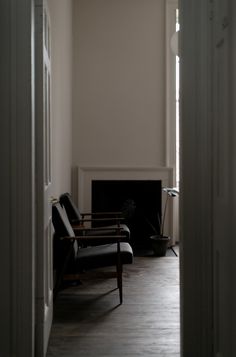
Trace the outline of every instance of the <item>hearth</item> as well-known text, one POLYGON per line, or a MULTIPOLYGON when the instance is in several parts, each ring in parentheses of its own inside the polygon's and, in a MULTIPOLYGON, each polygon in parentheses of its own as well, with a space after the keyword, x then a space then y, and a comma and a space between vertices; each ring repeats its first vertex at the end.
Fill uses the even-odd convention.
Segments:
POLYGON ((161 210, 162 204, 161 200, 162 194, 162 184, 161 180, 92 180, 92 211, 96 212, 109 211, 122 211, 125 218, 125 224, 127 224, 131 232, 131 244, 135 247, 148 247, 150 243, 149 242, 148 237, 153 234, 152 225, 156 227, 157 231, 159 230, 158 219, 158 214, 161 215, 161 210))

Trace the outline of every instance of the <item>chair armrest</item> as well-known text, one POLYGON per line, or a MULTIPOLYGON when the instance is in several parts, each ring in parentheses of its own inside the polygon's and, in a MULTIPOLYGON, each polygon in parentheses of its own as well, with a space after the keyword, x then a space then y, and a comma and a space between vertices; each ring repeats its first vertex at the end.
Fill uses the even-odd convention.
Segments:
POLYGON ((120 211, 116 211, 118 212, 85 212, 81 213, 81 216, 87 216, 98 215, 96 216, 103 215, 114 215, 112 216, 116 215, 114 216, 120 215, 121 217, 123 213, 120 211))
POLYGON ((72 226, 73 230, 76 231, 88 231, 92 232, 93 231, 109 231, 120 232, 118 231, 122 230, 122 227, 116 226, 112 226, 112 228, 110 227, 87 227, 81 226, 77 225, 79 226, 72 226))
POLYGON ((110 217, 108 218, 96 218, 86 219, 82 218, 81 221, 84 222, 95 222, 116 221, 118 222, 125 219, 122 217, 110 217))
POLYGON ((110 221, 119 221, 124 220, 124 217, 108 217, 106 218, 85 218, 87 219, 82 218, 81 221, 84 222, 95 222, 110 221))
POLYGON ((66 236, 59 238, 62 240, 69 240, 73 241, 75 240, 83 242, 96 241, 101 240, 99 239, 103 240, 103 239, 107 241, 108 240, 110 240, 111 243, 118 243, 122 241, 125 237, 125 235, 117 235, 105 236, 107 235, 102 236, 98 236, 94 235, 96 236, 76 236, 72 237, 70 236, 66 236))

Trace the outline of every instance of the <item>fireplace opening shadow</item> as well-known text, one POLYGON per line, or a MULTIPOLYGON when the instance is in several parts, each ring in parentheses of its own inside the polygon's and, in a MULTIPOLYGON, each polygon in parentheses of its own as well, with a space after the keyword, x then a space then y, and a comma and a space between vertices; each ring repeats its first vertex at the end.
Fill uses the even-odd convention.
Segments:
POLYGON ((134 250, 138 252, 144 250, 149 250, 150 246, 149 236, 154 234, 153 225, 158 232, 159 230, 158 214, 161 218, 161 210, 162 204, 161 199, 162 185, 161 180, 92 180, 92 212, 99 212, 110 211, 108 212, 122 211, 124 218, 124 223, 129 227, 131 234, 131 244, 134 250))

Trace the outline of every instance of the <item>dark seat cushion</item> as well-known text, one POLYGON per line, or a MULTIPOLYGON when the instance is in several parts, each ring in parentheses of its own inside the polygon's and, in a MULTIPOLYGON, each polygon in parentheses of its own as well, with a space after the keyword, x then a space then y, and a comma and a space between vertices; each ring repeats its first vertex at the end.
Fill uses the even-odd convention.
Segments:
MULTIPOLYGON (((76 265, 79 270, 96 268, 98 267, 113 266, 117 258, 117 246, 116 242, 111 244, 108 244, 97 246, 90 247, 79 249, 77 254, 76 261, 76 265)), ((121 254, 120 252, 121 260, 122 264, 131 264, 133 261, 133 252, 131 246, 125 242, 121 242, 120 245, 121 254)))

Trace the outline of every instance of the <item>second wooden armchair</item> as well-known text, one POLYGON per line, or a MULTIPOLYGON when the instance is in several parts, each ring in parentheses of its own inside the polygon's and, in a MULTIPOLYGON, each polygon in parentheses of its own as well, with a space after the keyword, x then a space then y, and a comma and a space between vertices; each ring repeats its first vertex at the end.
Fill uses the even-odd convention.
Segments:
POLYGON ((91 233, 88 229, 85 234, 88 235, 112 235, 115 233, 119 233, 124 236, 123 241, 130 241, 130 230, 128 226, 122 222, 124 219, 121 212, 93 212, 81 213, 79 209, 75 204, 70 194, 68 193, 64 193, 60 196, 59 200, 61 204, 65 209, 69 220, 73 229, 77 232, 85 227, 88 222, 92 226, 91 233), (100 225, 94 229, 93 224, 98 223, 99 221, 100 225), (104 222, 110 222, 110 224, 102 225, 100 224, 104 222))
POLYGON ((53 204, 52 209, 52 220, 55 232, 54 235, 54 245, 53 249, 54 257, 54 269, 55 273, 54 296, 55 297, 60 289, 61 284, 65 273, 77 274, 81 274, 85 271, 92 269, 104 267, 115 266, 116 270, 115 275, 117 279, 117 285, 119 290, 120 304, 122 304, 123 298, 122 278, 123 266, 125 264, 131 264, 133 261, 133 252, 130 244, 126 242, 122 242, 124 236, 120 234, 101 236, 99 236, 100 241, 110 241, 110 244, 101 244, 97 246, 92 246, 90 243, 99 238, 96 235, 84 236, 81 231, 81 235, 75 235, 67 216, 65 209, 58 202, 53 204), (85 241, 86 247, 82 247, 85 241))

